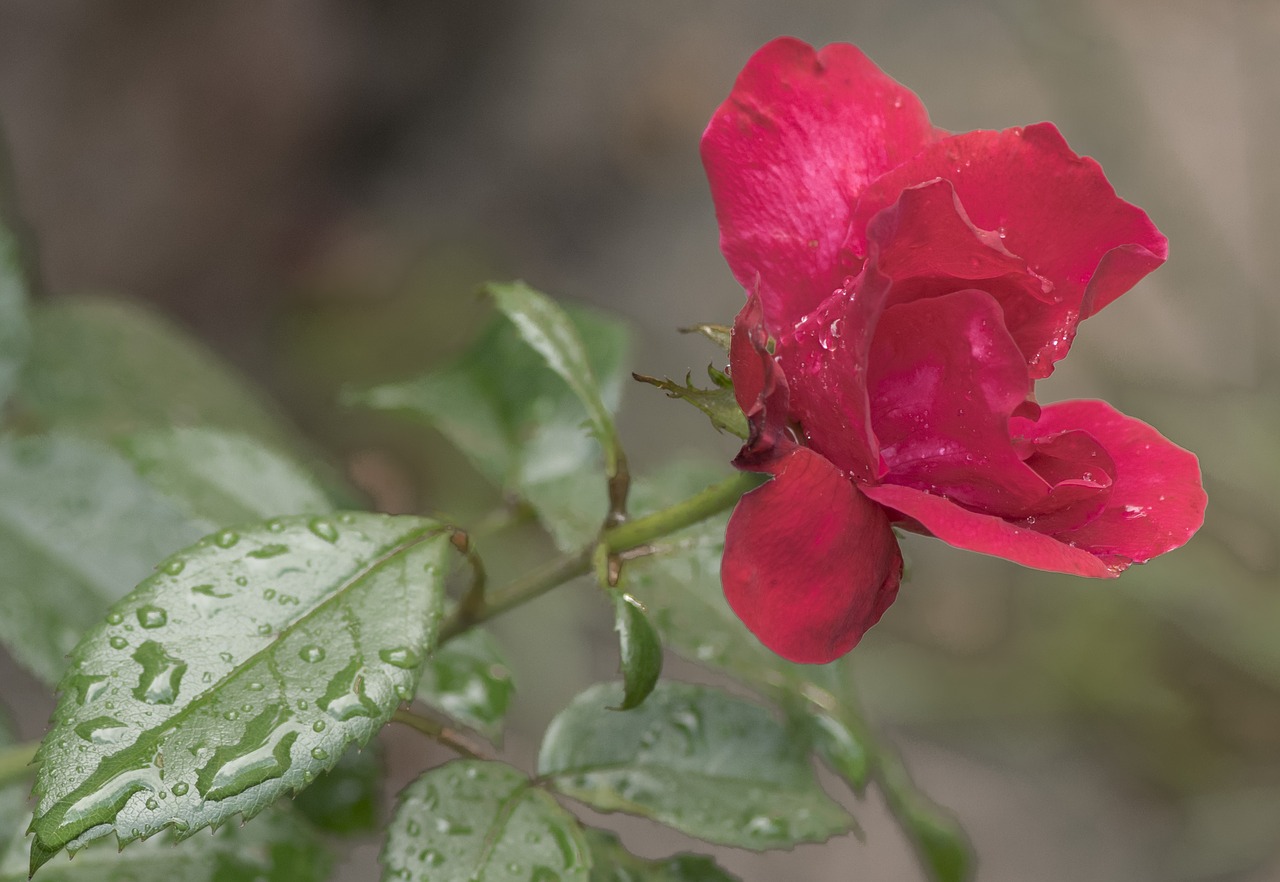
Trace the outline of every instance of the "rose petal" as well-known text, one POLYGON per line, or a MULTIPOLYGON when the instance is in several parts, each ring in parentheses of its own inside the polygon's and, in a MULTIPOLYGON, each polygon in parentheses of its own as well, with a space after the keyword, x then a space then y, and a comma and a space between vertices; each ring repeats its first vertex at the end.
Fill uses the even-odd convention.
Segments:
POLYGON ((809 448, 799 447, 777 462, 774 479, 741 497, 728 525, 721 575, 726 598, 736 614, 766 647, 787 659, 803 663, 827 663, 848 652, 894 601, 901 576, 902 559, 884 510, 864 497, 837 468, 809 448))
POLYGON ((861 488, 869 498, 901 514, 932 535, 953 546, 999 557, 1037 569, 1101 578, 1115 577, 1121 570, 1109 568, 1108 563, 1083 548, 1076 547, 1026 526, 1017 525, 996 516, 969 511, 944 498, 914 488, 891 484, 861 488))
POLYGON ((836 292, 777 343, 778 357, 789 379, 791 413, 802 425, 809 445, 851 476, 864 481, 877 480, 883 471, 876 438, 872 428, 867 387, 867 363, 874 334, 890 283, 869 264, 861 274, 836 292))
POLYGON ((890 307, 882 314, 871 351, 869 386, 872 423, 887 471, 881 480, 942 494, 965 506, 1000 515, 1015 515, 1039 505, 1050 493, 1050 485, 1023 461, 1010 440, 1009 419, 1031 393, 1032 386, 1022 355, 1007 332, 999 306, 988 293, 976 290, 967 290, 890 307))
POLYGON ((1186 543, 1202 524, 1207 500, 1196 456, 1170 442, 1149 425, 1122 414, 1103 401, 1079 400, 1045 406, 1033 431, 1044 434, 1081 429, 1097 440, 1114 461, 1114 482, 1106 509, 1083 527, 1057 534, 1064 541, 1071 541, 1106 560, 1114 568, 1123 569, 1131 563, 1141 563, 1186 543))
POLYGON ((1034 506, 1017 513, 1020 517, 1033 519, 1031 526, 1039 532, 1055 535, 1065 530, 1081 527, 1099 514, 1107 504, 1113 483, 1114 462, 1108 453, 1094 437, 1084 431, 1066 431, 1028 441, 1030 455, 1024 462, 1052 487, 1048 497, 1034 506))
POLYGON ((734 384, 735 397, 748 421, 749 436, 734 464, 745 470, 763 470, 767 463, 796 445, 788 430, 788 384, 782 369, 768 350, 768 333, 764 325, 760 300, 754 293, 735 319, 730 346, 730 374, 734 384))
POLYGON ((997 132, 975 131, 936 141, 907 162, 885 174, 862 193, 851 220, 847 248, 862 257, 868 253, 868 224, 877 213, 897 202, 904 189, 941 177, 951 182, 969 219, 979 228, 1001 234, 1006 248, 1027 261, 1032 270, 1052 283, 1052 303, 1032 296, 1021 310, 1008 310, 1009 327, 1022 348, 1035 379, 1050 375, 1054 363, 1067 353, 1080 320, 1101 310, 1167 258, 1167 241, 1143 211, 1119 198, 1094 160, 1073 154, 1054 125, 1045 123, 997 132))
POLYGON ((753 56, 739 76, 731 94, 714 115, 702 139, 702 153, 720 225, 722 250, 738 281, 749 290, 760 290, 768 325, 779 333, 816 307, 860 266, 840 255, 853 203, 868 183, 911 156, 936 136, 923 106, 914 94, 884 74, 853 45, 833 44, 818 52, 801 41, 786 37, 767 44, 753 56))

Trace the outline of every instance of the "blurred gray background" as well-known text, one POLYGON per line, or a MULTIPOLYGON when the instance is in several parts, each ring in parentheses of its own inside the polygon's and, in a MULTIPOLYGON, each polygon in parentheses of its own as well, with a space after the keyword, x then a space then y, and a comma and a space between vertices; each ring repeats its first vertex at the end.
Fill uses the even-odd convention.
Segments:
MULTIPOLYGON (((336 405, 340 384, 402 378, 448 358, 486 317, 470 292, 484 279, 522 277, 546 291, 622 313, 637 329, 635 368, 657 374, 699 370, 715 353, 675 328, 731 318, 742 298, 718 253, 716 228, 696 149, 701 130, 753 49, 778 34, 854 43, 923 98, 937 124, 957 131, 1055 120, 1075 149, 1098 158, 1121 195, 1146 209, 1172 242, 1170 263, 1083 328, 1072 355, 1040 389, 1041 400, 1100 395, 1200 454, 1211 499, 1207 525, 1189 547, 1107 584, 1041 574, 925 541, 907 541, 914 574, 883 623, 857 651, 863 691, 875 719, 899 740, 922 787, 964 821, 989 881, 1280 880, 1280 299, 1272 288, 1280 273, 1280 3, 1275 0, 935 0, 792 0, 788 2, 289 0, 178 3, 0 0, 0 116, 13 153, 22 208, 39 235, 49 296, 94 290, 148 302, 190 328, 263 385, 385 511, 443 508, 477 514, 488 501, 461 460, 430 437, 336 405)), ((524 680, 508 755, 527 762, 549 716, 583 685, 614 674, 607 610, 569 588, 499 627, 524 680)), ((907 846, 873 796, 856 809, 867 834, 779 856, 722 851, 722 862, 749 880, 920 879, 907 846)), ((734 447, 654 389, 629 389, 623 434, 640 469, 684 452, 727 460, 734 447)), ((627 843, 651 855, 696 845, 645 823, 624 824, 627 843)), ((444 758, 401 733, 387 736, 399 775, 444 758)), ((371 878, 376 842, 354 848, 341 877, 371 878)), ((37 737, 49 704, 34 699, 22 734, 37 737)))

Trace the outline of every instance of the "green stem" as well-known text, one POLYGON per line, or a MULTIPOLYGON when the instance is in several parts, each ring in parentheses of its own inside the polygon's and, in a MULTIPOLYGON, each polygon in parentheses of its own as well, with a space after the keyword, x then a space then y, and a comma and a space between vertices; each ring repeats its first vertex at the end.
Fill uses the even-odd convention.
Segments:
MULTIPOLYGON (((601 535, 600 543, 611 556, 642 547, 670 534, 700 522, 729 508, 745 493, 759 486, 764 479, 759 475, 742 471, 670 507, 637 519, 606 528, 601 535)), ((566 582, 591 571, 595 549, 589 548, 579 553, 557 559, 487 596, 482 608, 462 610, 442 627, 439 640, 442 644, 473 626, 538 597, 566 582)))
POLYGON ((462 735, 439 722, 401 707, 393 713, 391 721, 405 725, 462 755, 475 759, 491 759, 484 750, 473 744, 462 735))
POLYGON ((32 741, 8 746, 0 750, 0 788, 5 786, 25 780, 34 774, 37 768, 33 761, 40 742, 32 741))

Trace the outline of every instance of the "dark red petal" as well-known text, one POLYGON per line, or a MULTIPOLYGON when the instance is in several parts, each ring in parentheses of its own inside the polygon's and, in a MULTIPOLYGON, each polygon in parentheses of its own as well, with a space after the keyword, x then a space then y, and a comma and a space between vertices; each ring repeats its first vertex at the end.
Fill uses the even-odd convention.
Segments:
POLYGON ((745 66, 730 95, 714 115, 702 139, 702 153, 720 225, 722 250, 738 281, 749 290, 760 290, 768 325, 780 333, 816 306, 859 267, 841 254, 853 202, 868 183, 911 156, 936 136, 919 98, 883 73, 854 46, 835 43, 818 52, 801 41, 784 37, 762 47, 745 66))
POLYGON ((994 299, 984 291, 966 290, 891 307, 882 314, 872 348, 869 377, 872 422, 886 470, 882 480, 942 494, 965 506, 1001 515, 1015 515, 1045 499, 1050 489, 1043 478, 1025 464, 1010 440, 1009 419, 1031 393, 1033 387, 1021 354, 1005 328, 1001 311, 994 299))
POLYGON ((872 428, 867 389, 867 365, 873 337, 889 288, 888 280, 868 264, 863 273, 837 291, 778 341, 778 355, 789 381, 791 414, 802 424, 809 445, 848 474, 862 481, 877 480, 882 472, 877 441, 872 428))
POLYGON ((1197 456, 1173 444, 1147 424, 1122 414, 1103 401, 1079 400, 1045 406, 1033 431, 1042 434, 1080 429, 1096 439, 1114 461, 1113 485, 1108 503, 1102 513, 1081 528, 1057 533, 1060 539, 1074 543, 1103 558, 1112 567, 1122 569, 1133 563, 1141 563, 1186 543, 1203 522, 1206 501, 1197 456))
POLYGON ((1052 489, 1046 498, 1018 513, 1037 531, 1052 535, 1082 526, 1098 515, 1107 505, 1113 483, 1114 461, 1098 441, 1085 431, 1066 431, 1028 441, 1029 454, 1025 464, 1040 475, 1052 489))
POLYGON ((765 646, 784 658, 801 663, 828 663, 849 651, 892 603, 901 578, 902 558, 884 510, 863 496, 837 468, 809 448, 798 447, 776 463, 772 480, 742 497, 729 520, 721 574, 725 595, 732 609, 765 646))
POLYGON ((797 444, 788 431, 788 384, 782 369, 768 350, 769 335, 764 325, 760 301, 753 293, 735 319, 730 348, 730 375, 733 381, 735 397, 748 422, 749 436, 734 464, 745 470, 764 470, 768 463, 797 444))
POLYGON ((905 189, 940 177, 951 182, 969 219, 980 229, 998 233, 1009 252, 1025 259, 1034 272, 1052 283, 1050 303, 1032 294, 1021 309, 1008 308, 1007 317, 1012 334, 1021 344, 1034 378, 1050 375, 1054 363, 1068 352, 1079 321, 1101 310, 1166 259, 1167 242, 1143 211, 1119 198, 1094 160, 1073 154, 1054 125, 1043 123, 1021 129, 970 132, 934 142, 908 161, 884 175, 862 193, 851 220, 848 249, 861 257, 868 254, 868 225, 877 213, 894 204, 905 189))
POLYGON ((1004 558, 1032 568, 1100 578, 1115 577, 1120 570, 1109 567, 1108 563, 1083 548, 1078 548, 1024 525, 1018 525, 995 516, 969 511, 944 498, 914 488, 890 484, 862 488, 866 496, 912 520, 930 534, 953 546, 1004 558))

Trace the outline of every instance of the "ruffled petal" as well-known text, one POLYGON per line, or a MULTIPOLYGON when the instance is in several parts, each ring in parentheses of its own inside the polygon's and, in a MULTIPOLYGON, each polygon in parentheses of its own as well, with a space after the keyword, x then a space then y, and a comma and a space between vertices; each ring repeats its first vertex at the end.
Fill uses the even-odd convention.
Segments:
POLYGON ((988 293, 965 289, 943 296, 889 307, 881 317, 871 352, 869 383, 872 423, 887 471, 881 480, 939 493, 969 507, 1001 515, 1014 515, 1038 504, 1051 490, 1045 480, 1024 462, 1010 440, 1009 419, 1030 396, 1033 387, 1021 354, 1005 328, 1000 307, 988 293))
POLYGON ((722 250, 737 279, 746 289, 760 291, 768 324, 779 333, 820 304, 849 275, 856 275, 858 263, 841 254, 852 205, 868 183, 908 158, 937 136, 918 97, 883 73, 853 45, 833 44, 819 52, 794 38, 782 38, 765 45, 749 61, 703 135, 701 150, 720 224, 722 250))
POLYGON ((889 289, 889 282, 869 264, 857 278, 850 280, 777 342, 778 357, 789 379, 791 413, 802 425, 808 444, 841 469, 860 481, 878 480, 883 470, 871 421, 867 385, 868 359, 877 324, 889 289))
POLYGON ((788 384, 782 369, 768 349, 769 335, 764 325, 760 300, 753 294, 735 319, 730 346, 730 374, 734 384, 735 397, 748 422, 749 436, 734 463, 739 468, 752 471, 767 470, 767 464, 798 444, 788 430, 788 384))
POLYGON ((1169 441, 1149 425, 1123 414, 1102 401, 1078 400, 1046 406, 1033 430, 1038 434, 1081 430, 1097 441, 1113 461, 1114 483, 1105 509, 1082 527, 1057 533, 1060 540, 1072 543, 1098 556, 1118 572, 1132 563, 1141 563, 1186 543, 1202 524, 1207 501, 1197 457, 1169 441))
POLYGON ((1119 198, 1094 160, 1074 154, 1051 123, 999 131, 976 131, 941 139, 877 180, 862 193, 851 220, 847 249, 860 257, 868 254, 869 225, 876 214, 897 202, 904 189, 938 178, 950 181, 971 223, 982 230, 995 231, 1009 252, 1024 259, 1033 271, 1053 285, 1046 298, 1030 294, 1021 308, 1008 307, 1007 319, 1011 333, 1018 340, 1034 378, 1045 377, 1068 351, 1080 320, 1098 312, 1167 258, 1167 241, 1143 211, 1119 198))
POLYGON ((910 527, 922 531, 956 547, 1000 557, 1032 568, 1099 578, 1115 577, 1120 571, 1082 547, 1076 547, 1025 525, 1015 524, 996 516, 970 511, 944 498, 914 488, 890 484, 862 488, 866 496, 902 515, 910 527))
POLYGON ((765 646, 784 658, 801 663, 828 663, 849 651, 892 603, 901 579, 902 559, 885 511, 862 495, 836 467, 808 448, 798 447, 776 463, 772 480, 742 497, 729 521, 721 573, 725 595, 732 609, 765 646))

